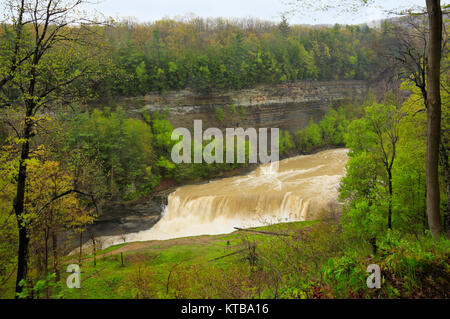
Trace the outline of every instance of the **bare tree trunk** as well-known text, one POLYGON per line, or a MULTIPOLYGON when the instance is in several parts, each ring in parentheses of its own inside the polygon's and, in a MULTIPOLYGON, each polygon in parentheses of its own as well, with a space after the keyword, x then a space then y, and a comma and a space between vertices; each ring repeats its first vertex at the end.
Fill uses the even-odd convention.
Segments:
MULTIPOLYGON (((22 280, 26 280, 28 257, 28 249, 29 241, 27 229, 23 219, 26 175, 26 161, 29 156, 29 140, 31 133, 32 125, 30 121, 25 121, 24 134, 24 143, 22 144, 21 157, 19 164, 19 168, 16 194, 14 202, 14 209, 18 225, 19 235, 18 261, 15 294, 16 292, 15 298, 18 298, 17 293, 22 293, 22 287, 19 285, 22 280)), ((22 22, 24 11, 24 1, 22 0, 20 6, 17 24, 15 51, 17 54, 20 45, 22 30, 23 29, 22 22)), ((31 117, 32 109, 27 109, 26 115, 31 117)), ((14 54, 13 59, 13 68, 15 67, 16 59, 16 54, 14 54)), ((14 69, 10 72, 14 75, 14 69)))
POLYGON ((47 227, 45 230, 45 239, 44 250, 45 248, 44 255, 44 272, 46 278, 48 274, 48 243, 49 231, 47 227))
MULTIPOLYGON (((19 169, 17 181, 17 187, 14 208, 19 230, 19 240, 18 263, 16 283, 16 298, 18 293, 22 292, 22 287, 20 286, 20 282, 25 279, 26 281, 29 247, 29 238, 28 229, 24 219, 24 212, 25 190, 27 174, 27 165, 26 163, 29 157, 30 147, 30 139, 32 138, 33 122, 32 118, 34 110, 36 106, 36 102, 33 97, 35 92, 36 78, 36 67, 38 64, 40 57, 38 53, 38 48, 36 48, 33 55, 30 71, 30 79, 28 88, 25 89, 28 96, 25 101, 26 112, 25 115, 23 136, 24 140, 21 151, 21 157, 19 163, 19 169)), ((24 5, 24 1, 21 1, 20 12, 20 20, 25 9, 24 5)))
POLYGON ((81 268, 82 260, 82 251, 83 239, 81 238, 83 238, 82 234, 83 236, 83 231, 80 231, 79 244, 80 245, 79 248, 79 265, 81 268))
MULTIPOLYGON (((22 292, 22 288, 19 283, 23 280, 26 280, 29 248, 29 240, 27 226, 25 225, 24 216, 25 185, 27 173, 26 170, 26 162, 29 157, 29 141, 31 134, 32 126, 31 122, 26 118, 24 132, 24 138, 25 140, 22 146, 17 183, 17 187, 14 205, 14 209, 18 226, 19 234, 18 262, 17 269, 16 286, 15 290, 16 294, 22 292)), ((31 108, 27 108, 27 117, 32 116, 31 108)))
MULTIPOLYGON (((45 230, 45 234, 44 255, 44 272, 45 280, 47 280, 48 276, 48 258, 49 260, 48 251, 48 246, 49 234, 49 230, 47 226, 45 230)), ((46 298, 49 299, 50 293, 50 289, 51 288, 47 287, 45 289, 46 294, 46 298)))
POLYGON ((94 267, 96 267, 96 244, 95 237, 92 237, 93 249, 94 267))
POLYGON ((392 173, 390 169, 388 171, 388 186, 389 190, 388 209, 388 229, 391 229, 392 231, 392 197, 393 193, 392 180, 392 173))
POLYGON ((427 68, 427 141, 426 168, 427 202, 427 212, 429 225, 433 238, 437 238, 441 235, 442 231, 440 211, 440 196, 438 171, 439 159, 439 148, 441 125, 441 108, 440 85, 440 70, 442 31, 442 13, 440 5, 440 0, 426 0, 429 22, 429 40, 427 68))
POLYGON ((59 263, 58 248, 58 244, 57 235, 55 231, 53 229, 52 234, 52 240, 53 260, 53 267, 55 274, 55 282, 59 282, 60 280, 60 273, 58 267, 59 263))

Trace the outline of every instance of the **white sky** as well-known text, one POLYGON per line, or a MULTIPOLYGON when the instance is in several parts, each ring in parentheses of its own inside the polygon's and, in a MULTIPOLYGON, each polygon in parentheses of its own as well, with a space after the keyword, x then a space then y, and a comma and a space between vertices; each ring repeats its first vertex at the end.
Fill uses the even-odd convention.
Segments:
MULTIPOLYGON (((281 14, 290 8, 286 3, 296 0, 100 0, 101 3, 91 6, 107 16, 112 16, 113 18, 134 17, 140 22, 148 22, 167 17, 174 18, 178 16, 185 16, 191 14, 202 17, 223 17, 227 18, 250 17, 274 21, 280 21, 281 14)), ((327 12, 307 11, 288 16, 290 24, 357 24, 380 19, 387 16, 383 10, 388 9, 408 8, 414 6, 425 6, 425 0, 376 0, 375 5, 356 13, 338 14, 336 10, 331 10, 327 12)), ((314 3, 339 3, 339 0, 308 0, 314 3)), ((447 0, 441 0, 442 4, 450 2, 447 0)))

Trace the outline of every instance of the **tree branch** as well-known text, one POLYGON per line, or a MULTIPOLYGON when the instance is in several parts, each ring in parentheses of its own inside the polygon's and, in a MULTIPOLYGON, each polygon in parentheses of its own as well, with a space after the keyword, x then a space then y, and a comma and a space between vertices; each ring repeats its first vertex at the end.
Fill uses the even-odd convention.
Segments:
POLYGON ((93 194, 84 193, 84 192, 74 189, 70 189, 53 197, 53 198, 40 208, 37 211, 36 209, 36 214, 38 214, 47 207, 53 202, 58 199, 62 197, 66 196, 72 193, 76 193, 85 196, 90 197, 93 204, 94 204, 96 211, 97 215, 98 213, 98 208, 93 194))

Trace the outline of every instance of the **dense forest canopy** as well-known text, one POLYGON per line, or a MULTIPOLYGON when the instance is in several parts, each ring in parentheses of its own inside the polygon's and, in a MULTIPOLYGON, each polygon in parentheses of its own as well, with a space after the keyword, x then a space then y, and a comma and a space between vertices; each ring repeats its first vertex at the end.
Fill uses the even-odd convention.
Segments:
MULTIPOLYGON (((175 90, 190 88, 200 92, 207 92, 213 89, 242 89, 265 83, 270 84, 286 83, 301 80, 359 79, 364 80, 376 78, 385 67, 380 45, 390 37, 386 26, 380 29, 370 28, 366 25, 324 27, 290 26, 285 19, 280 24, 252 19, 231 20, 194 18, 182 20, 160 20, 153 23, 139 24, 129 21, 124 21, 96 27, 91 26, 82 28, 83 38, 95 37, 96 45, 101 46, 104 54, 96 55, 98 71, 104 75, 100 78, 96 72, 91 72, 92 92, 104 98, 119 95, 132 96, 141 95, 154 91, 175 90)), ((7 59, 12 50, 11 25, 3 24, 0 33, 2 44, 1 58, 7 59)), ((83 60, 86 56, 80 58, 79 69, 84 67, 83 60)), ((34 31, 28 29, 30 37, 34 31)))
POLYGON ((138 95, 153 91, 174 90, 189 88, 200 91, 208 91, 212 89, 241 89, 264 83, 273 84, 309 79, 367 79, 374 76, 381 61, 376 51, 377 42, 382 39, 383 32, 364 26, 343 26, 310 28, 301 26, 289 26, 285 19, 280 25, 272 23, 249 19, 243 20, 208 19, 197 18, 185 21, 162 20, 149 24, 137 24, 130 22, 123 22, 105 31, 105 39, 112 48, 112 64, 115 71, 107 83, 103 83, 102 87, 109 87, 111 93, 127 95, 138 95))
MULTIPOLYGON (((80 61, 72 64, 81 70, 85 68, 88 61, 90 70, 89 81, 75 81, 76 88, 83 97, 99 97, 105 99, 117 96, 137 96, 149 93, 189 88, 202 93, 209 92, 213 89, 238 89, 249 88, 259 84, 274 84, 289 83, 301 80, 329 80, 346 79, 365 80, 390 79, 394 73, 388 54, 401 45, 397 33, 392 32, 393 25, 397 25, 397 31, 409 28, 408 24, 396 24, 396 20, 386 21, 376 28, 364 25, 305 26, 291 25, 284 18, 280 24, 254 19, 195 18, 165 19, 149 23, 139 24, 130 19, 119 22, 109 22, 103 26, 70 27, 71 32, 81 33, 81 38, 92 44, 95 36, 95 47, 101 47, 101 52, 79 54, 73 57, 80 61)), ((0 58, 7 60, 13 50, 10 24, 2 24, 0 35, 3 43, 0 58)), ((26 32, 32 37, 33 30, 26 32)), ((96 50, 84 48, 89 51, 96 50)))

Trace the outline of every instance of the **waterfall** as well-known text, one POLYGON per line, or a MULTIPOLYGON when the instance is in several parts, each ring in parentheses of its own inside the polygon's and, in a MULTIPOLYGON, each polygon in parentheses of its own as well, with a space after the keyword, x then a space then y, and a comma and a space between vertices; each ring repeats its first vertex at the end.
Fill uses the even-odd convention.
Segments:
MULTIPOLYGON (((252 227, 283 222, 313 219, 320 213, 329 209, 337 201, 339 182, 345 172, 345 165, 348 159, 347 154, 348 149, 334 149, 324 151, 311 155, 298 156, 286 159, 276 163, 269 163, 261 166, 246 176, 232 177, 197 185, 182 186, 169 195, 168 203, 159 222, 148 230, 125 235, 125 241, 165 240, 173 238, 209 234, 222 234, 234 231, 234 227, 252 227)), ((123 236, 112 236, 102 239, 104 247, 124 242, 123 236)))

